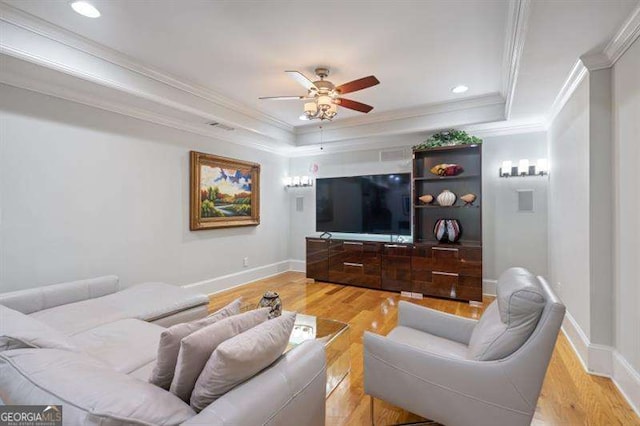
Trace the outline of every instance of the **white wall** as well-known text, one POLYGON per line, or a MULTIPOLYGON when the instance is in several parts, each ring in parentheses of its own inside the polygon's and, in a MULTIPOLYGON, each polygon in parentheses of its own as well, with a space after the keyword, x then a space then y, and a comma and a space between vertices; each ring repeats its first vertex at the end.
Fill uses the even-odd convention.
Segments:
POLYGON ((288 159, 270 154, 160 126, 66 101, 3 85, 0 89, 0 109, 2 113, 0 131, 0 291, 8 291, 104 274, 118 274, 124 285, 157 279, 174 284, 185 284, 213 278, 243 270, 242 258, 248 255, 251 268, 288 259, 289 212, 288 197, 282 186, 282 178, 288 171, 288 159), (261 222, 260 226, 189 232, 189 150, 195 150, 258 162, 262 165, 261 184, 261 222))
MULTIPOLYGON (((616 348, 633 367, 636 372, 640 372, 640 195, 640 42, 637 40, 613 67, 614 129, 615 150, 614 154, 615 186, 615 209, 614 213, 615 233, 615 299, 615 340, 616 348)), ((640 394, 637 394, 637 406, 640 410, 640 394)))
POLYGON ((589 222, 589 90, 588 79, 584 79, 552 123, 549 130, 549 144, 550 162, 548 223, 549 241, 549 266, 550 280, 566 305, 568 310, 588 337, 590 336, 590 303, 589 222))
MULTIPOLYGON (((498 178, 498 170, 503 160, 517 160, 521 158, 534 160, 547 157, 546 133, 533 133, 484 138, 483 151, 483 236, 485 240, 483 255, 484 277, 490 280, 496 279, 503 270, 514 265, 524 266, 541 275, 547 275, 547 233, 546 178, 498 178), (517 213, 517 189, 534 189, 534 213, 517 213)), ((411 172, 411 160, 410 147, 424 139, 423 135, 407 135, 398 137, 405 141, 405 160, 381 162, 379 149, 291 158, 291 175, 309 174, 309 165, 318 164, 319 170, 318 177, 326 177, 406 172, 411 172)), ((315 235, 315 188, 295 188, 290 190, 291 208, 291 258, 303 260, 305 256, 305 237, 315 235), (304 211, 296 211, 295 197, 303 197, 304 211)))

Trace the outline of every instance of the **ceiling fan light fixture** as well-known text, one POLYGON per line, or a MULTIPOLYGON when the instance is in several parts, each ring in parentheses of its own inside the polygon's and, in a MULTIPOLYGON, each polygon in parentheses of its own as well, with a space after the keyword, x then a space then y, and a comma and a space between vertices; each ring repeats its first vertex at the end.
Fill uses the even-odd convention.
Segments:
POLYGON ((76 1, 72 1, 70 4, 73 10, 78 13, 86 17, 93 18, 97 18, 101 16, 101 14, 99 10, 89 2, 81 0, 76 1))
POLYGON ((451 89, 452 92, 456 94, 460 94, 465 92, 468 91, 469 88, 467 86, 463 85, 457 85, 451 89))
POLYGON ((334 105, 330 96, 324 95, 322 95, 317 98, 318 109, 324 112, 330 110, 331 106, 334 105))

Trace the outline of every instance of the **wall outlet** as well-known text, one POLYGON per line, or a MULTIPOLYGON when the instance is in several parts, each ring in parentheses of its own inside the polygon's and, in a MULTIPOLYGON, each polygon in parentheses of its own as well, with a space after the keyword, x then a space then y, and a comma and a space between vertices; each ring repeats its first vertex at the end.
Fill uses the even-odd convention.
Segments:
POLYGON ((412 297, 412 293, 410 292, 405 291, 401 291, 401 297, 411 298, 412 297))
POLYGON ((412 298, 417 299, 423 299, 423 294, 421 293, 416 292, 412 292, 411 295, 412 298))
POLYGON ((244 257, 243 260, 243 267, 248 267, 249 265, 249 259, 248 257, 244 257))

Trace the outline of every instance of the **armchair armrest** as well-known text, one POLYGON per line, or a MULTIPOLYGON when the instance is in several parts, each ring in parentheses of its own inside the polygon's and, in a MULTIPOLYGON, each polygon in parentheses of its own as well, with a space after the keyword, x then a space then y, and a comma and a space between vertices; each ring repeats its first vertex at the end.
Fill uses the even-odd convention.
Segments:
POLYGON ((473 331, 477 323, 475 320, 457 316, 403 301, 399 301, 398 325, 408 327, 434 335, 468 345, 473 331))
POLYGON ((286 353, 280 359, 257 375, 230 391, 183 424, 184 425, 263 425, 267 424, 282 425, 288 424, 295 425, 325 426, 326 358, 324 346, 319 340, 305 342, 286 353))
MULTIPOLYGON (((493 418, 493 410, 501 412, 506 410, 513 419, 506 424, 516 425, 527 424, 536 408, 526 401, 511 382, 500 361, 480 361, 449 358, 419 349, 406 344, 395 342, 383 336, 365 332, 363 340, 364 346, 364 387, 365 393, 439 422, 465 424, 493 418), (438 413, 449 413, 444 417, 438 417, 438 413)), ((479 424, 491 424, 486 422, 479 424)))

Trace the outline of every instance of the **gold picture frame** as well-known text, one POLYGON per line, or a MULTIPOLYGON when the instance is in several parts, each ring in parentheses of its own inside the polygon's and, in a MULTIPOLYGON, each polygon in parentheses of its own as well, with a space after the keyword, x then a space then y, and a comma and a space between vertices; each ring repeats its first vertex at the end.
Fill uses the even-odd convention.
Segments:
POLYGON ((242 226, 257 226, 260 222, 259 198, 260 190, 260 165, 256 163, 243 161, 199 152, 190 151, 190 227, 191 231, 242 226))

